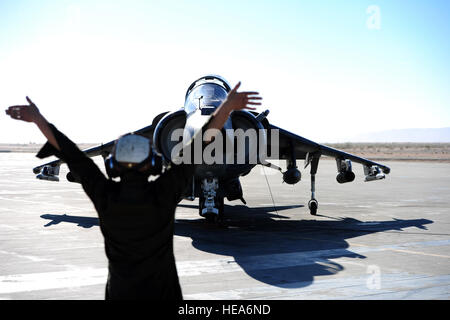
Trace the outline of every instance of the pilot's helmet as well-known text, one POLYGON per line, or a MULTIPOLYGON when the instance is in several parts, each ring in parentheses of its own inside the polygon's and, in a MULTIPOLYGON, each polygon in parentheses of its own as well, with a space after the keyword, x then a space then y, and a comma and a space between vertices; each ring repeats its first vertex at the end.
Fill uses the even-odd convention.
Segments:
POLYGON ((209 75, 200 78, 193 82, 189 87, 186 93, 185 100, 184 110, 189 114, 199 109, 202 110, 202 114, 211 114, 216 108, 220 106, 226 98, 228 93, 231 89, 227 81, 222 77, 215 75, 209 75))
POLYGON ((156 154, 151 145, 150 139, 138 134, 130 133, 120 137, 116 140, 112 152, 105 160, 105 166, 108 176, 112 178, 117 177, 128 171, 134 171, 149 175, 159 175, 162 170, 162 159, 156 154))

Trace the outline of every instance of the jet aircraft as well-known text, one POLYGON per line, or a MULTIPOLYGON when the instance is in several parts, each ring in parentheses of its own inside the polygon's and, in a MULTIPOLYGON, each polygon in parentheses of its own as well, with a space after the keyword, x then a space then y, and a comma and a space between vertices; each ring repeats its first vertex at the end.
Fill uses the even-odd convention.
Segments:
MULTIPOLYGON (((269 110, 260 113, 244 110, 232 112, 222 131, 228 147, 223 154, 223 161, 208 163, 202 161, 198 164, 190 187, 185 191, 184 198, 191 200, 199 198, 199 215, 213 221, 222 220, 224 213, 224 199, 231 201, 240 199, 245 205, 240 178, 246 175, 258 164, 281 171, 283 181, 289 184, 297 184, 301 179, 301 173, 297 166, 297 160, 304 159, 304 168, 310 167, 311 189, 311 198, 308 205, 311 215, 317 215, 318 202, 315 196, 315 178, 320 158, 326 156, 335 158, 337 167, 337 183, 351 183, 355 178, 351 162, 360 163, 363 167, 366 181, 382 180, 390 172, 390 168, 379 163, 320 144, 271 124, 267 118, 269 110), (285 172, 280 168, 266 160, 286 160, 286 168, 285 172), (240 129, 244 136, 241 144, 236 144, 237 136, 232 134, 240 129), (256 143, 245 137, 245 133, 253 131, 256 135, 256 143)), ((219 75, 207 75, 196 80, 188 87, 183 108, 170 112, 161 113, 154 118, 152 124, 134 132, 150 138, 166 169, 173 163, 173 151, 180 143, 200 130, 212 113, 225 99, 231 88, 228 82, 219 75)), ((32 170, 38 179, 54 181, 59 181, 59 170, 63 160, 56 160, 36 167, 32 170)), ((115 140, 83 151, 88 157, 101 156, 105 159, 110 154, 115 140)), ((65 178, 72 182, 79 182, 70 171, 65 178)))

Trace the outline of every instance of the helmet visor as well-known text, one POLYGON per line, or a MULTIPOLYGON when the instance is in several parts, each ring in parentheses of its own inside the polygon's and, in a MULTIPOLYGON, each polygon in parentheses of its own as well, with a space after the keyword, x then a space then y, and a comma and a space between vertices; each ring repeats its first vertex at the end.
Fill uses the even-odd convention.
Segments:
POLYGON ((149 139, 139 135, 134 134, 130 134, 122 137, 117 141, 115 148, 115 152, 114 156, 116 161, 125 163, 136 164, 140 163, 146 159, 147 159, 150 153, 150 143, 149 139))

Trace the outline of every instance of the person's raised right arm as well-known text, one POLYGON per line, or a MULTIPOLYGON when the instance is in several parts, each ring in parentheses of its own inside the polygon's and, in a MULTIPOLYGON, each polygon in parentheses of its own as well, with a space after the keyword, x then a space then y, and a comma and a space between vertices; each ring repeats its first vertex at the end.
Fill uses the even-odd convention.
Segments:
POLYGON ((18 105, 9 107, 6 112, 11 118, 22 121, 35 123, 48 141, 37 154, 37 158, 43 158, 54 155, 66 162, 71 172, 79 178, 84 190, 96 205, 100 202, 97 201, 102 198, 105 188, 106 178, 100 170, 90 158, 86 156, 84 152, 79 149, 76 144, 69 139, 52 124, 47 121, 33 102, 27 96, 28 105, 18 105))
POLYGON ((11 106, 6 110, 6 114, 12 118, 18 120, 35 123, 38 127, 42 133, 47 139, 51 145, 55 147, 59 152, 61 149, 52 131, 48 122, 45 118, 40 112, 36 105, 27 96, 26 98, 29 104, 30 105, 21 105, 11 106))

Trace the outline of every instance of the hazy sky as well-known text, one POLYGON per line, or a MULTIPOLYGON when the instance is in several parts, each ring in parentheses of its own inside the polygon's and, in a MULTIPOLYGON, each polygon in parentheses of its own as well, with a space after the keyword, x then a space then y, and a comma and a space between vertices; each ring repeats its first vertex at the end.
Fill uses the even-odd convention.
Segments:
MULTIPOLYGON (((0 105, 4 109, 13 104, 24 104, 26 94, 37 104, 44 116, 76 142, 108 142, 121 134, 149 125, 157 113, 182 107, 187 86, 201 75, 212 73, 222 75, 233 85, 241 79, 243 90, 258 90, 264 98, 261 110, 270 109, 270 122, 313 140, 332 142, 345 140, 356 133, 405 128, 450 127, 450 1, 220 1, 127 1, 0 0, 0 105)), ((44 142, 43 138, 33 125, 13 121, 4 115, 0 119, 0 142, 44 142)))

